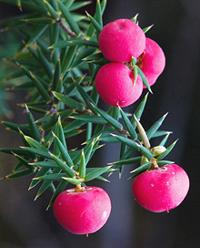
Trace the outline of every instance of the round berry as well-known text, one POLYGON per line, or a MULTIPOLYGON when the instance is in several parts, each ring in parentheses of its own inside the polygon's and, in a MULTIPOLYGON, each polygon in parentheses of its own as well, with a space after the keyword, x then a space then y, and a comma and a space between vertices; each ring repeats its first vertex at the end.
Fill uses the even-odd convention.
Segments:
POLYGON ((53 208, 54 215, 58 222, 63 228, 72 233, 77 234, 88 234, 93 233, 99 230, 106 222, 110 214, 111 210, 111 202, 109 197, 107 193, 103 189, 96 187, 85 187, 83 192, 76 192, 75 189, 70 189, 63 192, 58 195, 54 203, 53 208))
POLYGON ((143 84, 141 79, 139 75, 134 85, 134 75, 132 71, 125 65, 121 63, 109 63, 100 68, 96 76, 95 82, 97 91, 101 97, 106 103, 110 105, 115 106, 125 107, 130 105, 136 101, 141 95, 143 90, 143 84))
POLYGON ((99 45, 100 49, 107 60, 115 62, 129 62, 132 56, 137 57, 142 54, 145 48, 145 39, 146 41, 145 35, 143 31, 137 24, 132 21, 128 19, 119 19, 105 25, 102 30, 99 36, 99 45))
POLYGON ((149 38, 146 38, 146 47, 143 53, 138 59, 138 64, 139 66, 142 70, 146 77, 150 85, 153 85, 156 81, 157 79, 163 71, 164 70, 166 61, 164 53, 162 49, 156 42, 149 38))
POLYGON ((159 168, 146 171, 137 176, 134 180, 132 186, 133 193, 136 200, 141 206, 150 211, 155 212, 161 212, 168 211, 176 207, 183 201, 186 196, 189 189, 189 180, 188 176, 184 170, 180 166, 176 164, 170 164, 159 168))

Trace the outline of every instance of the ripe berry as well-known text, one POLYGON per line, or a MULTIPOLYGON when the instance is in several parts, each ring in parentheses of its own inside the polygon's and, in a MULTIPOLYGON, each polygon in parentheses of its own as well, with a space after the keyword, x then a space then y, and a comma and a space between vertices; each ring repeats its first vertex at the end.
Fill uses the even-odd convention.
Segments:
POLYGON ((120 63, 109 63, 100 68, 96 76, 95 82, 97 91, 103 100, 108 104, 114 106, 126 107, 133 103, 141 96, 143 88, 143 84, 141 79, 139 75, 138 77, 135 84, 134 83, 134 75, 132 71, 125 65, 120 63))
POLYGON ((133 193, 137 202, 143 207, 148 210, 154 212, 161 212, 168 211, 176 207, 183 201, 186 196, 189 189, 189 179, 186 173, 181 167, 176 164, 170 164, 159 168, 144 172, 137 176, 134 180, 132 186, 133 193))
POLYGON ((103 189, 96 187, 85 187, 83 192, 77 192, 73 189, 70 189, 63 192, 58 195, 54 203, 53 207, 54 215, 58 222, 63 228, 72 233, 77 234, 86 234, 93 233, 99 230, 106 222, 110 214, 111 210, 111 202, 109 197, 107 193, 103 189))
POLYGON ((146 38, 146 47, 143 53, 138 59, 138 64, 140 68, 141 68, 147 79, 150 85, 153 85, 156 81, 160 74, 163 72, 165 65, 166 60, 165 57, 163 50, 161 48, 156 42, 149 38, 146 38))
POLYGON ((146 41, 145 35, 143 31, 137 24, 132 21, 128 19, 119 19, 105 25, 101 32, 99 36, 99 43, 100 49, 107 60, 115 62, 129 62, 132 56, 137 57, 142 54, 145 48, 145 39, 146 41))

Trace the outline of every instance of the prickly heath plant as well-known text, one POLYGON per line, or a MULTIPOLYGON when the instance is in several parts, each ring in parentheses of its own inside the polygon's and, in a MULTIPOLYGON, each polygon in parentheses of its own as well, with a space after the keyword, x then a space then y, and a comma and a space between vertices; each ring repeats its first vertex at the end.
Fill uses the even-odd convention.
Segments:
MULTIPOLYGON (((17 164, 10 174, 5 176, 6 180, 23 176, 32 175, 32 179, 28 190, 37 188, 35 200, 48 191, 52 193, 46 208, 51 206, 58 194, 67 188, 74 187, 77 192, 84 191, 88 182, 95 179, 107 182, 110 174, 115 172, 121 175, 124 166, 130 166, 131 178, 145 171, 172 163, 165 158, 175 146, 176 141, 171 144, 167 145, 168 138, 171 132, 162 130, 161 126, 167 114, 157 120, 145 131, 140 121, 146 105, 149 92, 145 94, 136 105, 134 113, 130 114, 118 106, 111 106, 103 110, 99 102, 99 97, 94 84, 96 73, 102 66, 108 63, 99 49, 98 38, 103 26, 102 18, 106 5, 106 0, 97 1, 94 15, 86 14, 80 14, 79 10, 89 4, 89 1, 59 0, 35 0, 31 1, 21 0, 1 0, 0 2, 16 5, 21 12, 18 16, 1 21, 1 33, 12 32, 20 41, 20 46, 15 54, 4 59, 10 68, 9 83, 15 91, 20 90, 26 93, 26 102, 19 104, 26 115, 27 121, 21 124, 6 121, 2 124, 7 128, 18 133, 24 143, 19 147, 0 148, 1 152, 9 153, 16 158, 17 164), (120 144, 120 150, 119 159, 108 164, 97 167, 88 166, 89 163, 96 151, 107 144, 116 142, 120 144), (80 144, 76 142, 73 147, 68 145, 72 139, 81 135, 85 140, 80 144), (152 148, 150 141, 156 138, 158 145, 152 148)), ((152 92, 147 79, 142 71, 138 59, 133 57, 126 66, 135 74, 134 84, 140 76, 146 89, 152 92)), ((137 24, 137 15, 131 20, 137 24)), ((142 30, 146 33, 151 27, 147 27, 142 30)))

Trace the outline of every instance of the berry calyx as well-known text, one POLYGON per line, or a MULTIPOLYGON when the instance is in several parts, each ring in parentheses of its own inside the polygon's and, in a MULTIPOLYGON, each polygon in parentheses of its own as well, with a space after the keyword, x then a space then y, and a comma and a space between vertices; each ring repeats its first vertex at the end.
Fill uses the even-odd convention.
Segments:
POLYGON ((101 32, 99 36, 99 45, 100 49, 107 60, 115 62, 130 62, 132 57, 138 58, 137 57, 142 54, 145 48, 145 39, 146 41, 145 35, 143 31, 137 24, 132 21, 128 19, 119 19, 105 25, 101 32))
POLYGON ((155 83, 157 79, 163 71, 164 70, 166 61, 164 53, 161 47, 153 40, 149 38, 146 38, 146 46, 144 51, 142 55, 138 58, 138 62, 137 63, 141 70, 142 70, 148 81, 150 86, 151 86, 155 83))
POLYGON ((134 73, 125 65, 121 63, 109 63, 100 68, 96 76, 95 82, 97 91, 103 100, 108 104, 114 106, 126 107, 137 101, 141 95, 143 90, 143 84, 141 79, 138 75, 137 80, 135 80, 134 75, 134 73))
POLYGON ((162 167, 143 172, 139 175, 133 180, 132 189, 135 198, 139 205, 152 212, 161 212, 168 211, 176 207, 183 201, 187 194, 189 189, 189 179, 187 173, 179 165, 175 164, 169 164, 162 167))
POLYGON ((99 230, 106 222, 110 214, 111 210, 111 203, 110 199, 108 195, 102 188, 96 187, 84 187, 84 190, 78 191, 74 189, 70 189, 63 192, 58 195, 54 203, 53 208, 54 215, 59 224, 66 230, 74 234, 88 234, 93 233, 99 230))

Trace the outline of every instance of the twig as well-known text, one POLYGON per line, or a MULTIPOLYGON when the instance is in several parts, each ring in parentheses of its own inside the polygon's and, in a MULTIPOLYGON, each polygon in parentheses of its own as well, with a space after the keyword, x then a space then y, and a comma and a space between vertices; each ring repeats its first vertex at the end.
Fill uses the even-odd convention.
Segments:
POLYGON ((73 37, 77 35, 67 27, 63 20, 64 19, 60 19, 59 18, 58 23, 63 29, 67 34, 73 37))

